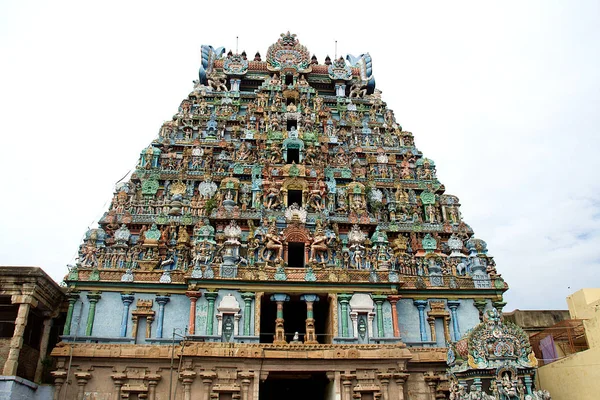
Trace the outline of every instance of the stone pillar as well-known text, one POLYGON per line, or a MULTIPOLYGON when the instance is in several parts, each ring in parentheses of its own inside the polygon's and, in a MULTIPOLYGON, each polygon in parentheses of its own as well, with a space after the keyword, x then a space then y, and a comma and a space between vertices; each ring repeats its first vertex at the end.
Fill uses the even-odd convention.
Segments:
POLYGON ((477 309, 479 313, 479 318, 480 322, 483 322, 483 313, 485 308, 487 304, 487 301, 485 300, 476 300, 475 302, 474 300, 474 305, 477 309))
POLYGON ((148 381, 148 400, 156 400, 156 387, 161 378, 161 376, 157 374, 151 374, 146 376, 146 380, 148 381))
POLYGON ((111 375, 111 379, 112 378, 114 382, 115 394, 114 399, 116 400, 120 400, 121 398, 121 389, 127 378, 126 374, 122 373, 118 373, 111 375))
POLYGON ((277 307, 277 315, 275 323, 275 327, 274 344, 285 344, 287 343, 285 335, 284 325, 283 310, 283 303, 289 300, 289 296, 285 294, 273 294, 270 299, 276 303, 277 307))
POLYGON ((532 395, 532 389, 533 383, 532 376, 530 375, 524 375, 524 382, 526 389, 528 395, 532 395))
POLYGON ((52 315, 49 314, 44 317, 42 335, 40 342, 39 351, 39 355, 36 368, 34 380, 35 383, 40 383, 41 381, 43 370, 43 366, 42 361, 44 360, 48 350, 48 345, 50 333, 51 328, 53 319, 52 320, 52 315))
POLYGON ((130 307, 134 300, 134 296, 131 294, 121 294, 121 298, 124 306, 123 310, 120 335, 122 337, 126 337, 127 335, 127 329, 128 319, 130 307))
POLYGON ((341 376, 343 388, 343 395, 342 400, 352 400, 351 389, 351 388, 353 377, 352 375, 343 375, 341 376))
POLYGON ((241 296, 244 301, 244 321, 243 336, 250 336, 250 332, 252 315, 252 301, 255 297, 254 293, 241 293, 241 296))
POLYGON ((454 334, 454 341, 459 341, 461 337, 457 313, 457 309, 460 305, 460 301, 454 301, 448 300, 447 305, 448 307, 451 311, 451 316, 454 334))
POLYGON ((15 326, 12 339, 11 339, 9 352, 3 368, 3 375, 16 376, 19 356, 23 345, 23 336, 27 323, 29 313, 31 306, 37 306, 37 301, 31 295, 27 295, 23 296, 12 296, 11 300, 13 304, 17 303, 19 306, 17 317, 15 320, 15 326))
POLYGON ((376 305, 376 309, 377 327, 378 332, 377 337, 385 337, 384 325, 383 316, 383 301, 387 299, 387 296, 383 295, 372 295, 372 298, 376 305))
POLYGON ((78 292, 72 292, 67 295, 69 304, 68 308, 64 327, 63 331, 63 335, 70 335, 70 332, 72 320, 74 309, 74 307, 79 298, 80 297, 78 292))
POLYGON ((348 308, 349 302, 352 297, 352 294, 338 294, 338 298, 341 308, 340 313, 341 311, 342 332, 341 337, 349 337, 348 322, 348 308))
POLYGON ((157 323, 156 338, 163 338, 163 332, 164 312, 165 306, 170 300, 169 295, 160 295, 156 297, 156 301, 159 305, 159 307, 157 319, 157 323))
POLYGON ((249 387, 250 385, 252 377, 253 379, 253 374, 248 371, 243 371, 245 372, 239 372, 238 375, 241 380, 241 400, 248 400, 249 387))
MULTIPOLYGON (((412 303, 418 308, 419 316, 419 321, 420 333, 421 341, 424 342, 428 340, 428 337, 426 331, 427 330, 425 314, 425 309, 429 303, 425 300, 416 300, 412 303)), ((435 333, 435 330, 431 331, 435 333)))
POLYGON ((380 382, 381 386, 382 396, 383 400, 389 400, 389 384, 391 377, 392 379, 392 374, 390 373, 379 373, 377 376, 380 382))
POLYGON ((394 373, 394 379, 396 383, 398 392, 398 400, 404 400, 404 385, 409 376, 411 375, 405 372, 394 373))
POLYGON ((188 331, 190 335, 195 335, 196 310, 196 304, 199 297, 201 297, 201 291, 187 291, 186 294, 190 299, 189 323, 189 327, 188 331))
POLYGON ((93 327, 95 316, 96 305, 98 301, 99 301, 101 297, 100 292, 96 292, 94 293, 87 293, 87 297, 90 303, 89 307, 88 316, 86 327, 86 336, 91 336, 92 334, 93 327))
POLYGON ((206 331, 206 335, 213 335, 213 331, 214 309, 214 304, 218 294, 217 292, 205 292, 204 295, 208 302, 207 319, 206 331))
POLYGON ((216 373, 212 371, 205 371, 200 373, 201 379, 202 379, 203 387, 202 400, 210 400, 211 388, 212 382, 215 377, 216 377, 216 373))
POLYGON ((393 331, 394 337, 400 338, 399 324, 398 317, 397 306, 397 302, 401 299, 401 295, 390 295, 386 297, 389 302, 390 302, 392 311, 392 317, 393 331))
POLYGON ((85 387, 88 381, 91 377, 91 374, 87 372, 77 372, 74 374, 77 381, 78 389, 77 400, 84 400, 85 391, 85 387))
POLYGON ((436 400, 436 393, 437 385, 439 378, 439 377, 430 373, 431 374, 426 374, 424 378, 429 388, 430 394, 430 400, 436 400))
POLYGON ((191 394, 191 386, 197 374, 193 371, 185 370, 187 371, 182 371, 180 374, 180 378, 182 382, 183 386, 184 395, 183 398, 185 400, 190 400, 192 399, 191 394))
POLYGON ((305 294, 300 297, 300 299, 306 302, 307 310, 307 317, 305 322, 305 326, 306 332, 304 339, 304 343, 309 344, 319 344, 316 336, 314 315, 313 312, 313 308, 314 302, 319 301, 319 297, 314 294, 305 294))
POLYGON ((55 388, 53 398, 53 400, 59 400, 60 398, 61 388, 62 390, 65 380, 66 382, 67 372, 64 370, 59 370, 55 371, 52 371, 51 374, 54 380, 54 384, 55 388))
POLYGON ((493 307, 497 309, 501 316, 503 308, 506 304, 508 304, 501 299, 500 300, 494 301, 492 303, 493 307))

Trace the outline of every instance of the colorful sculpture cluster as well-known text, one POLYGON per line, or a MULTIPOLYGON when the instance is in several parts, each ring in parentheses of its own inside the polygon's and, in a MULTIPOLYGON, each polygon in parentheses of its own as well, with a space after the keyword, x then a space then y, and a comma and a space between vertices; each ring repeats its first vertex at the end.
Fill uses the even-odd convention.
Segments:
POLYGON ((484 314, 484 321, 466 334, 464 338, 450 345, 447 355, 448 373, 451 382, 450 395, 450 400, 518 400, 547 400, 551 398, 547 391, 534 390, 534 379, 537 363, 527 335, 520 327, 509 322, 503 323, 501 316, 496 309, 489 309, 484 314), (486 393, 487 388, 490 394, 486 393))
MULTIPOLYGON (((252 61, 245 56, 203 45, 200 78, 171 121, 164 123, 157 138, 141 153, 139 163, 129 182, 118 185, 110 208, 100 221, 100 228, 89 230, 80 249, 78 262, 70 277, 75 280, 79 269, 94 269, 90 279, 100 279, 102 270, 117 269, 130 270, 127 279, 138 270, 178 270, 198 278, 239 277, 239 271, 273 267, 284 273, 286 268, 366 270, 375 272, 368 279, 398 281, 400 276, 415 276, 415 285, 430 286, 505 287, 482 240, 472 238, 472 229, 461 220, 459 198, 444 193, 444 186, 437 180, 435 164, 415 148, 412 134, 403 130, 376 90, 370 55, 350 56, 321 64, 288 32, 269 48, 265 62, 258 52, 252 61)), ((275 276, 287 279, 286 273, 275 276)))

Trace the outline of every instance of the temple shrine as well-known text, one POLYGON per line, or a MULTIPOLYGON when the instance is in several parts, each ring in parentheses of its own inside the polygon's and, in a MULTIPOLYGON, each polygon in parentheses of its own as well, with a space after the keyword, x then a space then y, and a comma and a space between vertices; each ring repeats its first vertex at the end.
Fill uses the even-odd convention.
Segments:
MULTIPOLYGON (((117 184, 112 202, 96 228, 89 230, 66 277, 68 306, 62 340, 51 354, 58 362, 53 374, 56 399, 89 399, 316 400, 383 400, 465 398, 465 386, 472 383, 481 390, 484 376, 473 382, 457 359, 464 354, 463 336, 484 321, 497 321, 507 287, 485 245, 462 219, 459 198, 448 193, 436 177, 436 165, 416 148, 412 133, 404 130, 377 89, 370 54, 319 60, 288 31, 261 56, 234 52, 203 45, 199 75, 190 94, 180 103, 175 115, 161 126, 157 137, 140 153, 138 165, 128 181, 117 184)), ((532 394, 532 363, 500 373, 500 378, 521 385, 521 397, 532 394)))

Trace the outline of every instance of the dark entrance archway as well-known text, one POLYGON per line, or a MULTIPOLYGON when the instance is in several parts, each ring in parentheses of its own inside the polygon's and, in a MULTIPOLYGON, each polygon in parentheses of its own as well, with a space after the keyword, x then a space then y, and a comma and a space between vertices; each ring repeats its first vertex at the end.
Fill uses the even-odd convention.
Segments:
POLYGON ((266 381, 260 383, 259 390, 259 400, 278 400, 282 399, 289 400, 326 400, 326 388, 329 382, 324 372, 270 372, 266 381))

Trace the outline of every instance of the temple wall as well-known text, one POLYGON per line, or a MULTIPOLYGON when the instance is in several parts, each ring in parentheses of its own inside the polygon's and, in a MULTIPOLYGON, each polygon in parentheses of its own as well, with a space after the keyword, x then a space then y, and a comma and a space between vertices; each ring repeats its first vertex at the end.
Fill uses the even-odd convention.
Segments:
POLYGON ((397 304, 400 333, 402 340, 406 342, 420 342, 419 315, 417 308, 414 305, 412 299, 402 298, 397 304))

